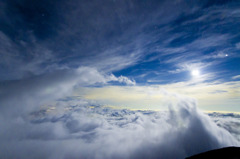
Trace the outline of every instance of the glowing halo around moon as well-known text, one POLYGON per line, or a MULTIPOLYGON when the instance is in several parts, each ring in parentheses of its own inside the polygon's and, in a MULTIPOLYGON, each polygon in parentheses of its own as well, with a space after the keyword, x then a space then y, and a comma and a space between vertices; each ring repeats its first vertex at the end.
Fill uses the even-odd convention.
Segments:
POLYGON ((196 77, 200 76, 200 71, 196 69, 195 69, 191 71, 191 75, 194 77, 196 77))

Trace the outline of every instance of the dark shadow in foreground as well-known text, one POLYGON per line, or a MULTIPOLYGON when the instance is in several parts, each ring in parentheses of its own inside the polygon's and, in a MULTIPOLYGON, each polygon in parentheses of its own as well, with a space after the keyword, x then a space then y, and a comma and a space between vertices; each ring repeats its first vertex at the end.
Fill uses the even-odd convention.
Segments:
POLYGON ((225 147, 227 148, 223 148, 209 151, 199 154, 189 157, 185 158, 188 159, 240 159, 240 147, 225 147))

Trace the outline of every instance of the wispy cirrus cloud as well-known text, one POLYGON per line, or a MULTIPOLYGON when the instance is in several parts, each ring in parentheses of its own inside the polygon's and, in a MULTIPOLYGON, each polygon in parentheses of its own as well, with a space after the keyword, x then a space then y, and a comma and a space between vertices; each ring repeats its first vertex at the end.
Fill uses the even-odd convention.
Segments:
POLYGON ((237 76, 233 76, 232 79, 240 79, 240 75, 235 75, 237 76))
POLYGON ((209 62, 207 65, 204 63, 196 63, 198 62, 194 63, 190 63, 186 62, 184 63, 179 63, 177 64, 179 68, 175 70, 171 71, 168 72, 171 73, 178 73, 186 71, 190 71, 191 73, 191 70, 198 69, 200 70, 208 66, 209 64, 210 66, 209 62))
MULTIPOLYGON (((18 23, 29 23, 29 25, 21 25, 22 34, 16 32, 15 34, 20 38, 16 41, 10 32, 4 28, 1 35, 4 39, 1 43, 3 59, 8 62, 2 64, 5 69, 1 70, 6 74, 2 79, 18 79, 27 76, 42 74, 60 69, 69 68, 77 68, 81 66, 94 67, 106 72, 110 73, 133 67, 144 62, 158 61, 163 67, 164 71, 171 71, 170 65, 177 65, 184 62, 193 63, 193 61, 197 63, 201 62, 206 64, 211 63, 210 59, 214 60, 222 56, 221 52, 232 55, 236 55, 235 39, 234 28, 228 29, 231 24, 237 25, 237 9, 233 2, 224 7, 219 4, 210 4, 207 2, 195 2, 190 5, 182 1, 168 1, 154 2, 154 5, 149 3, 149 8, 145 7, 145 4, 133 2, 107 2, 102 6, 96 1, 84 4, 76 1, 66 2, 52 3, 45 1, 40 4, 25 5, 25 3, 19 1, 16 6, 12 6, 12 10, 8 13, 12 18, 7 20, 6 14, 1 13, 4 25, 14 28, 18 23), (24 7, 31 10, 32 7, 43 12, 35 13, 36 17, 32 18, 20 10, 24 7), (217 29, 219 25, 223 26, 221 30, 217 29), (175 12, 168 12, 173 8, 175 12), (10 56, 17 53, 17 57, 10 56), (11 46, 7 47, 6 41, 11 46), (7 48, 13 49, 7 52, 7 48), (212 52, 212 58, 208 55, 212 52), (10 66, 9 63, 15 64, 10 66), (113 23, 109 23, 112 19, 113 23)), ((7 11, 12 4, 5 2, 2 8, 3 11, 7 11)))

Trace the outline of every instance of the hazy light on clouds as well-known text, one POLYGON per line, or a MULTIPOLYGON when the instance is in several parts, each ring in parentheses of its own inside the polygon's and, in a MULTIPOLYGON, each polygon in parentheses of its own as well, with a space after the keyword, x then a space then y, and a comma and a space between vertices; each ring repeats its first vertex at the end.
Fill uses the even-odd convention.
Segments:
POLYGON ((185 62, 183 63, 179 63, 177 64, 179 68, 175 70, 171 71, 168 72, 173 73, 180 73, 186 71, 190 71, 191 73, 191 70, 198 69, 200 70, 208 66, 209 65, 211 64, 207 64, 207 65, 203 63, 199 63, 195 62, 197 63, 185 62))
MULTIPOLYGON (((238 108, 239 98, 239 92, 240 84, 238 81, 221 83, 222 82, 202 82, 210 77, 199 77, 199 79, 193 79, 189 81, 176 83, 168 84, 145 86, 141 86, 137 85, 133 87, 129 87, 109 86, 101 88, 95 88, 89 89, 87 88, 83 88, 85 93, 83 96, 88 99, 96 100, 107 105, 112 105, 124 107, 131 109, 149 109, 166 110, 166 101, 170 100, 172 101, 173 99, 164 97, 165 92, 169 92, 178 95, 182 95, 191 97, 197 99, 199 103, 199 108, 203 110, 210 111, 219 111, 223 110, 227 111, 228 109, 232 111, 240 112, 238 108), (230 105, 227 108, 224 106, 228 104, 230 105)), ((81 88, 74 93, 76 95, 81 95, 81 88)))

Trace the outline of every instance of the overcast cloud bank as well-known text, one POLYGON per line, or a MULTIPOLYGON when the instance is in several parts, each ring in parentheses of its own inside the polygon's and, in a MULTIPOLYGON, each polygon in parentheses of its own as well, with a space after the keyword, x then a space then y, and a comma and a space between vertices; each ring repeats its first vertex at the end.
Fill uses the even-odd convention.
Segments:
POLYGON ((177 104, 169 104, 169 111, 164 112, 142 111, 135 111, 120 109, 113 109, 97 105, 96 103, 82 100, 67 99, 61 100, 40 110, 28 114, 24 114, 13 119, 9 120, 1 118, 1 123, 0 138, 1 142, 0 147, 2 151, 0 158, 49 158, 53 159, 70 158, 156 158, 164 158, 169 159, 178 158, 182 158, 209 150, 229 146, 239 146, 239 141, 235 138, 226 130, 216 125, 212 119, 208 116, 197 109, 195 101, 191 99, 183 99, 179 98, 177 104))

